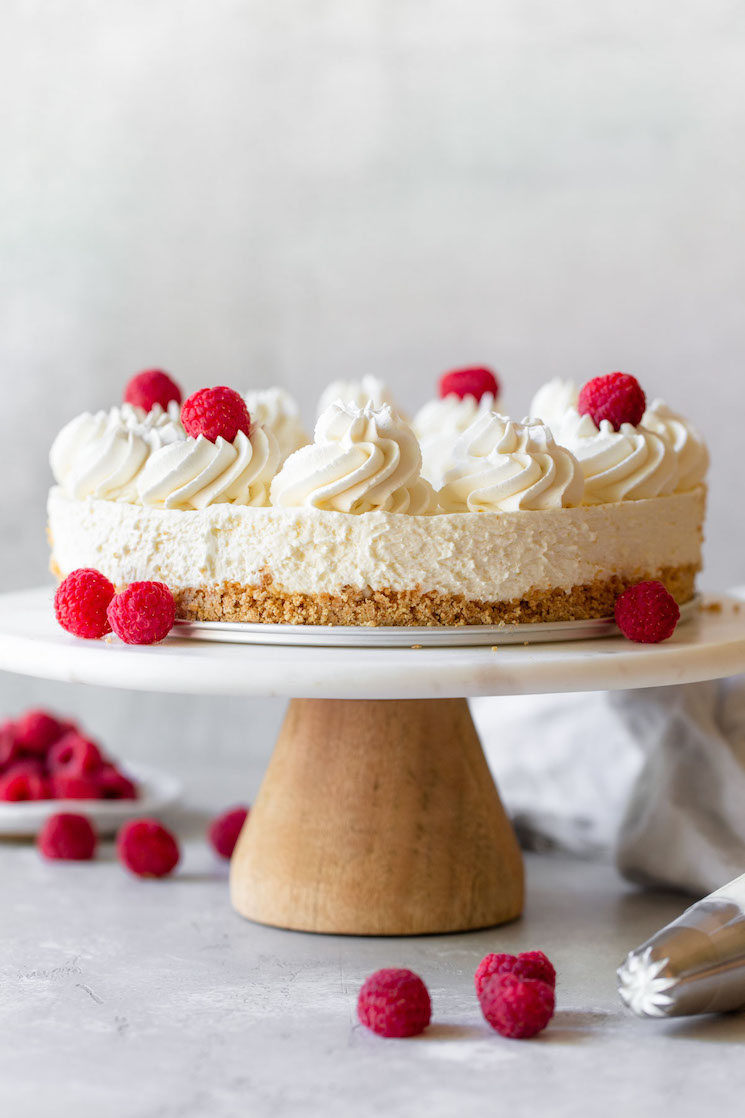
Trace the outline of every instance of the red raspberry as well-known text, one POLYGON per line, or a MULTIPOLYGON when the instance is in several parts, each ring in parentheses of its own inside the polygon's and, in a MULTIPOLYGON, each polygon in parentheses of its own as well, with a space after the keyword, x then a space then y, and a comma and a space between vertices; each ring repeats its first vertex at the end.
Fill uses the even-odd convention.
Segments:
POLYGON ((389 1037, 405 1037, 419 1034, 429 1025, 431 1016, 431 1003, 429 993, 421 978, 408 969, 387 968, 379 970, 367 978, 360 989, 357 1005, 358 1018, 362 1024, 380 1036, 389 1037))
POLYGON ((164 639, 173 626, 175 618, 175 604, 172 593, 164 583, 152 581, 132 582, 124 591, 115 596, 109 604, 107 615, 109 623, 115 634, 125 643, 143 645, 156 643, 164 639))
POLYGON ((240 430, 249 435, 251 419, 243 397, 234 390, 224 386, 201 389, 189 397, 183 405, 181 415, 182 423, 188 435, 196 438, 201 434, 212 443, 222 436, 227 442, 233 442, 240 430))
POLYGON ((137 876, 146 877, 162 877, 170 874, 178 863, 180 854, 178 844, 174 836, 155 819, 140 819, 125 824, 117 834, 116 843, 118 857, 125 867, 137 876))
POLYGON ((82 568, 74 571, 61 582, 56 591, 54 601, 55 614, 60 625, 69 632, 77 636, 90 639, 99 638, 110 632, 110 625, 107 619, 107 608, 115 593, 115 586, 99 572, 92 569, 82 568))
POLYGON ((541 950, 527 952, 520 953, 512 970, 513 974, 520 978, 539 979, 555 990, 556 981, 556 971, 552 963, 541 950))
POLYGON ((97 778, 92 775, 76 775, 61 771, 51 773, 50 781, 52 798, 62 800, 97 800, 102 798, 97 778))
POLYGON ((49 781, 41 769, 32 762, 21 762, 8 769, 0 779, 0 801, 13 802, 45 800, 51 798, 51 790, 49 781))
POLYGON ((249 808, 245 806, 238 806, 227 810, 211 822, 208 829, 208 840, 217 854, 226 859, 230 859, 243 826, 249 813, 249 808))
POLYGON ((615 621, 623 635, 634 642, 645 643, 658 643, 667 639, 673 634, 680 616, 680 610, 675 600, 660 581, 645 581, 628 588, 615 602, 615 621))
POLYGON ((517 956, 510 954, 501 954, 489 953, 481 961, 475 972, 474 981, 477 997, 481 996, 482 989, 487 980, 496 974, 511 973, 517 962, 517 956))
POLYGON ((621 372, 614 372, 608 375, 597 377, 586 383, 579 393, 577 409, 581 415, 589 414, 598 428, 603 419, 608 420, 616 431, 625 423, 629 423, 635 426, 641 422, 646 406, 645 394, 635 377, 621 372))
POLYGON ((0 772, 21 760, 23 753, 16 739, 15 722, 8 720, 0 726, 0 772))
POLYGON ((490 393, 496 398, 499 393, 499 384, 493 372, 485 367, 470 367, 446 372, 439 380, 439 394, 441 398, 454 394, 461 398, 467 395, 474 396, 478 402, 486 393, 490 393))
POLYGON ((493 975, 483 986, 480 1003, 483 1015, 492 1027, 503 1036, 518 1039, 525 1039, 533 1036, 544 1029, 553 1015, 555 1006, 555 994, 550 985, 538 979, 519 977, 511 973, 493 975))
POLYGON ((45 858, 55 860, 89 860, 94 857, 97 839, 94 829, 89 820, 82 815, 70 813, 57 813, 49 817, 45 822, 38 836, 37 843, 39 851, 45 858))
POLYGON ((100 797, 104 799, 117 800, 133 800, 138 798, 138 792, 136 784, 122 773, 112 764, 104 764, 94 778, 98 788, 100 797))
POLYGON ((66 733, 68 725, 47 712, 43 710, 34 709, 26 712, 17 721, 15 727, 15 736, 17 744, 24 753, 44 756, 50 747, 66 733))
POLYGON ((158 403, 165 411, 171 401, 181 404, 182 398, 182 392, 178 384, 164 371, 156 369, 150 369, 139 373, 130 379, 125 388, 124 395, 124 402, 142 408, 148 412, 158 403))
POLYGON ((69 731, 51 747, 48 758, 48 765, 52 773, 63 772, 67 775, 74 776, 88 776, 100 769, 102 764, 102 755, 97 745, 76 731, 69 731))

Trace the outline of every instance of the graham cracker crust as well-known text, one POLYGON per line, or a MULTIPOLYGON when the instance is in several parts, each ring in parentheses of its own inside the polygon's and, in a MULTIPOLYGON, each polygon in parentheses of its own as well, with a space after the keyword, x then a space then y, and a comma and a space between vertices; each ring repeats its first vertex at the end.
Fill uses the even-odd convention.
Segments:
POLYGON ((264 576, 260 586, 246 586, 231 581, 212 587, 193 587, 176 591, 177 616, 184 620, 319 625, 405 626, 460 626, 584 620, 612 615, 616 598, 629 586, 648 579, 660 580, 680 605, 692 599, 697 566, 688 564, 630 577, 619 576, 575 586, 570 589, 534 589, 522 598, 508 601, 471 601, 460 595, 441 594, 433 591, 384 589, 375 591, 346 586, 339 594, 311 594, 289 593, 274 584, 270 576, 264 576))

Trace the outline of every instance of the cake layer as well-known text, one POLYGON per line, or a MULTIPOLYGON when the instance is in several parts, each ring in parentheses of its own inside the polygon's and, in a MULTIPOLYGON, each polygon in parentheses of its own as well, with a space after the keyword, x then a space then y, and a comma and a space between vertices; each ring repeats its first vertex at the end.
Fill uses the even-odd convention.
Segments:
POLYGON ((357 515, 306 508, 264 508, 219 504, 197 511, 156 509, 92 498, 74 501, 57 488, 51 489, 48 508, 53 568, 61 576, 80 566, 96 567, 118 585, 141 579, 162 579, 175 592, 185 615, 250 620, 289 620, 281 603, 294 601, 292 619, 376 624, 481 623, 504 619, 543 620, 606 615, 619 588, 643 578, 665 577, 682 601, 691 594, 694 574, 700 568, 705 489, 701 486, 689 493, 605 505, 537 511, 443 514, 416 516, 375 511, 357 515))

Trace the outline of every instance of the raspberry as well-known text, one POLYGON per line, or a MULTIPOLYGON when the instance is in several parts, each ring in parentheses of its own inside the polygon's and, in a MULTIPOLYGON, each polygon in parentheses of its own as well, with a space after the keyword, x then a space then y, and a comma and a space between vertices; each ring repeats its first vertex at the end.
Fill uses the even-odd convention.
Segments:
POLYGON ((480 997, 484 985, 489 978, 496 974, 511 973, 517 962, 517 956, 510 954, 500 954, 490 953, 483 958, 476 970, 474 977, 474 981, 477 997, 480 997))
POLYGON ((428 1026, 431 1016, 431 1002, 427 988, 419 976, 407 969, 388 968, 377 971, 366 979, 359 991, 357 1010, 359 1021, 378 1035, 386 1037, 405 1037, 419 1034, 428 1026))
POLYGON ((16 737, 15 723, 9 720, 0 725, 0 772, 14 764, 21 759, 23 754, 16 737))
POLYGON ((33 801, 49 799, 51 795, 50 783, 40 767, 31 762, 21 762, 8 769, 0 779, 0 801, 11 802, 33 801))
POLYGON ((182 395, 180 387, 170 376, 160 369, 150 369, 139 373, 130 379, 125 388, 123 399, 125 403, 143 408, 148 413, 157 403, 165 411, 172 400, 181 405, 182 395))
POLYGON ((164 639, 173 626, 175 618, 175 603, 171 592, 164 583, 152 581, 132 582, 127 588, 112 599, 108 607, 107 615, 110 626, 121 640, 129 644, 145 645, 156 643, 164 639))
POLYGON ((104 764, 100 770, 96 773, 94 779, 98 789, 100 798, 111 800, 133 800, 138 798, 138 790, 134 782, 127 777, 112 764, 104 764))
POLYGON ((96 834, 89 820, 82 815, 70 813, 57 813, 49 817, 45 822, 38 836, 37 843, 39 851, 45 858, 55 860, 90 860, 94 856, 97 840, 96 834))
POLYGON ((616 601, 614 610, 616 623, 622 634, 632 641, 642 643, 658 643, 667 639, 673 634, 680 616, 680 610, 675 600, 660 581, 645 581, 628 588, 616 601))
POLYGON ((249 807, 238 806, 227 810, 211 822, 208 829, 208 840, 217 854, 226 859, 230 859, 243 826, 249 813, 249 807))
POLYGON ((222 436, 227 442, 233 442, 240 430, 249 435, 251 419, 243 397, 234 390, 224 386, 201 389, 189 397, 183 405, 181 415, 182 423, 188 435, 196 438, 201 434, 212 443, 222 436))
POLYGON ((70 731, 57 741, 50 750, 48 758, 48 766, 53 774, 62 773, 71 776, 89 776, 99 770, 102 764, 102 755, 97 745, 76 731, 70 731))
POLYGON ((579 393, 577 409, 581 415, 589 414, 598 428, 602 420, 608 420, 617 431, 623 423, 629 423, 635 426, 641 422, 646 406, 645 394, 635 377, 621 372, 614 372, 608 375, 597 377, 586 383, 579 393))
POLYGON ((451 371, 443 375, 439 381, 439 394, 441 398, 454 394, 461 398, 467 395, 474 396, 478 402, 486 393, 490 393, 496 398, 499 393, 499 384, 493 372, 485 367, 469 367, 451 371))
POLYGON ((115 593, 114 585, 97 570, 82 568, 74 571, 61 582, 56 591, 54 601, 55 614, 60 625, 73 635, 90 639, 99 638, 110 632, 110 624, 107 618, 107 608, 115 593))
POLYGON ((101 798, 100 788, 96 777, 89 775, 77 775, 59 771, 51 774, 50 781, 52 798, 62 800, 97 800, 101 798))
POLYGON ((533 1036, 544 1029, 553 1015, 555 1006, 554 990, 547 983, 535 978, 521 978, 512 973, 495 974, 484 983, 480 999, 481 1009, 486 1020, 502 1036, 518 1039, 525 1039, 533 1036))
POLYGON ((41 756, 45 755, 50 747, 66 733, 67 724, 45 711, 33 709, 28 711, 19 718, 15 726, 15 737, 17 745, 23 752, 41 756))
POLYGON ((541 950, 520 953, 512 970, 513 974, 520 978, 539 979, 555 990, 556 981, 556 970, 548 958, 541 950))
POLYGON ((124 866, 137 876, 146 877, 163 877, 172 872, 179 860, 179 847, 173 835, 155 819, 140 819, 126 824, 119 830, 116 840, 117 855, 124 866))

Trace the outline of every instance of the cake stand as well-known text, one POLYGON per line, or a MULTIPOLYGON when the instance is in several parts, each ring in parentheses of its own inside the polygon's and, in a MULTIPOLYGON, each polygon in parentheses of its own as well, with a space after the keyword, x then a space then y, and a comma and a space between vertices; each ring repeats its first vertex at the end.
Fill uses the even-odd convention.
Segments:
POLYGON ((491 776, 466 704, 466 697, 619 689, 691 683, 745 672, 745 605, 726 595, 703 602, 703 608, 666 643, 654 646, 633 645, 620 637, 525 646, 393 649, 293 647, 209 643, 175 637, 156 647, 129 647, 115 640, 82 641, 63 633, 53 618, 51 588, 0 595, 0 669, 55 680, 143 690, 194 694, 290 697, 291 701, 268 769, 231 864, 231 897, 237 912, 255 921, 290 929, 329 933, 394 935, 460 931, 496 925, 519 916, 524 901, 521 853, 491 776))

